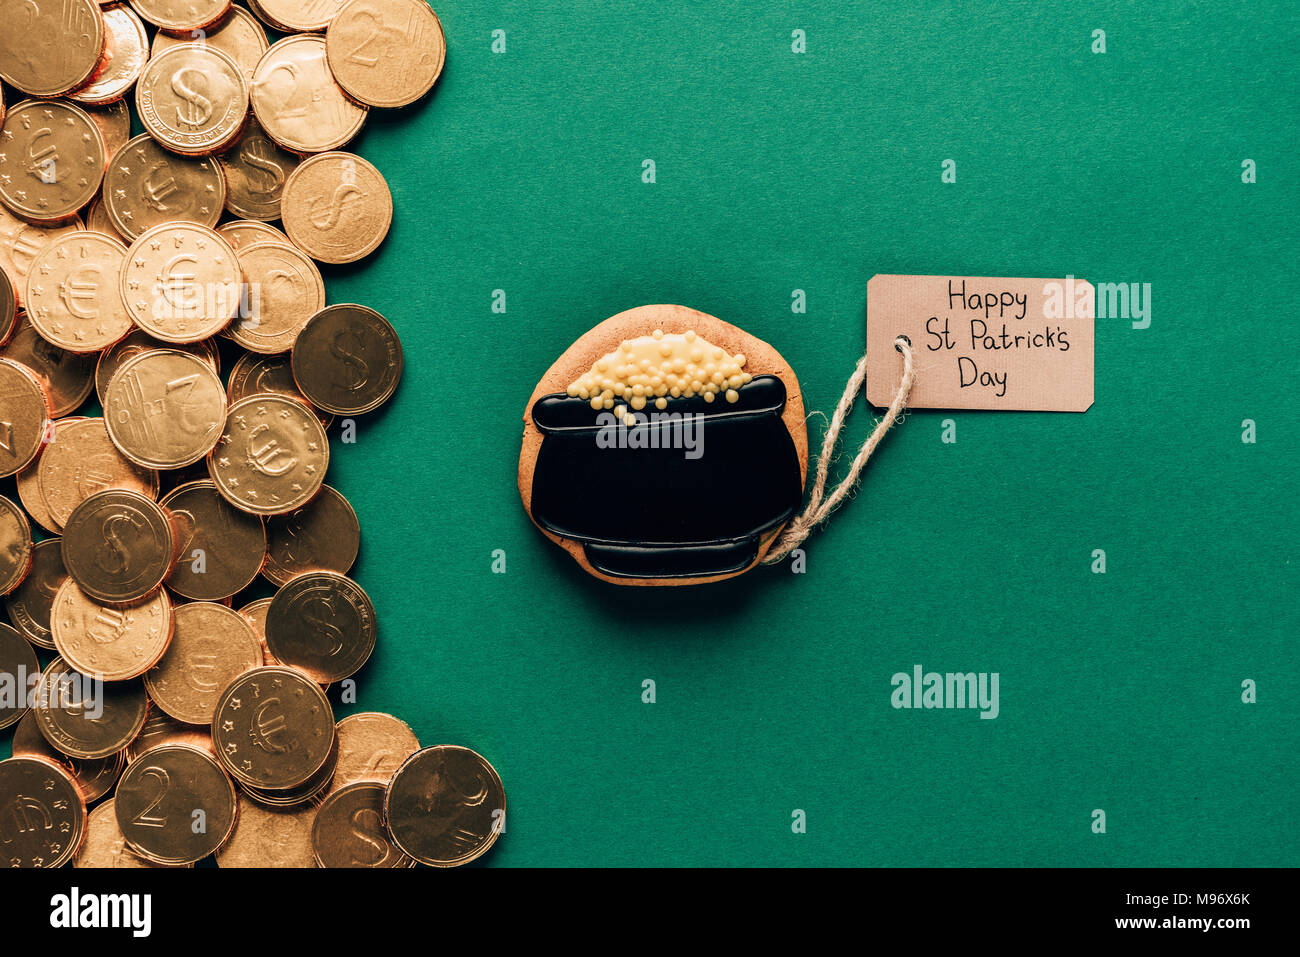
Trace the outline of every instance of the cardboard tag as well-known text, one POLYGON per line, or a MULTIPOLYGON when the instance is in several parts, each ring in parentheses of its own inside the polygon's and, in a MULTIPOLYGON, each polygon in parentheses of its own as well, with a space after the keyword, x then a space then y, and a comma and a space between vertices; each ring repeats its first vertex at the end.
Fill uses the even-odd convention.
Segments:
POLYGON ((888 407, 898 388, 903 364, 893 342, 901 334, 911 339, 917 375, 907 405, 913 408, 989 409, 1085 412, 1094 401, 1094 287, 1084 280, 942 276, 875 275, 867 285, 867 400, 877 407, 888 407))

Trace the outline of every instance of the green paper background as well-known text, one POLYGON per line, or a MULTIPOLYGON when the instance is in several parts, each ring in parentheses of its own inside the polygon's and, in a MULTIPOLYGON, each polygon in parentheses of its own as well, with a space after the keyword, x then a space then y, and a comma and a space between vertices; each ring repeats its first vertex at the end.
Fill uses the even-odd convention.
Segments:
MULTIPOLYGON (((395 401, 360 424, 355 445, 333 442, 329 481, 352 500, 363 524, 363 555, 354 572, 379 608, 380 646, 359 679, 359 710, 386 710, 407 719, 424 743, 465 743, 494 763, 509 793, 508 833, 485 862, 495 865, 1287 865, 1297 863, 1297 456, 1292 297, 1269 292, 1295 273, 1298 20, 1294 3, 601 3, 441 2, 448 62, 433 96, 404 111, 374 114, 354 146, 389 178, 397 211, 387 244, 364 264, 325 272, 331 302, 362 301, 389 315, 404 339, 407 372, 395 401), (1152 284, 1152 325, 1097 320, 1096 403, 1086 415, 915 411, 886 439, 855 496, 807 546, 807 574, 766 567, 724 584, 691 589, 621 589, 589 578, 529 524, 514 489, 522 411, 536 380, 573 339, 608 316, 641 303, 679 302, 718 316, 775 345, 796 369, 809 409, 831 410, 864 346, 866 282, 874 273, 1058 276, 1152 284), (893 710, 889 676, 919 663, 929 670, 999 672, 1002 712, 893 710), (1242 680, 1258 682, 1258 704, 1241 703, 1242 680), (792 289, 806 290, 807 314, 791 313, 792 289), (792 810, 807 811, 807 834, 791 833, 792 810), (1258 444, 1242 443, 1242 419, 1257 422, 1258 444), (1245 157, 1258 163, 1258 183, 1240 181, 1245 157), (957 160, 957 183, 940 183, 945 158, 957 160), (1094 808, 1106 810, 1107 834, 1091 833, 1094 808), (791 53, 793 29, 806 31, 807 54, 791 53), (1095 28, 1106 30, 1107 53, 1090 53, 1095 28), (1096 548, 1106 550, 1107 574, 1089 571, 1096 548), (956 421, 957 444, 939 441, 946 418, 956 421), (507 574, 492 574, 493 550, 506 551, 507 574), (657 703, 641 702, 645 678, 657 682, 657 703), (645 158, 657 163, 657 183, 641 182, 645 158), (494 29, 506 31, 506 52, 490 52, 494 29), (507 312, 492 313, 495 289, 506 291, 507 312)), ((845 443, 856 446, 871 424, 860 402, 845 443)))

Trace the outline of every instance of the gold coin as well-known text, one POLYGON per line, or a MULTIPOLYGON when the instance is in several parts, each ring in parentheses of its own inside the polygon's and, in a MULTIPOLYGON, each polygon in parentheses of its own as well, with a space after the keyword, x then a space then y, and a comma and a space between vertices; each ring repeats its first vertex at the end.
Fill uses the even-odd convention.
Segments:
POLYGON ((335 16, 345 0, 249 0, 250 7, 270 26, 285 33, 307 32, 324 30, 335 16))
POLYGON ((0 729, 5 729, 19 722, 28 710, 32 692, 40 675, 40 666, 32 647, 17 630, 0 622, 0 685, 6 692, 0 696, 0 729))
POLYGON ((237 252, 246 246, 265 241, 274 241, 289 242, 288 238, 283 232, 261 221, 240 220, 223 224, 216 230, 237 252))
POLYGON ((274 395, 255 395, 231 405, 227 415, 225 428, 208 460, 209 472, 219 491, 237 507, 254 514, 267 515, 288 512, 311 500, 323 482, 329 459, 329 444, 323 428, 309 407, 292 399, 274 395))
MULTIPOLYGON (((26 277, 37 254, 49 243, 61 236, 84 228, 77 220, 58 226, 41 226, 30 224, 13 216, 9 211, 0 206, 0 266, 11 284, 17 303, 21 307, 26 277)), ((0 343, 4 343, 15 330, 11 327, 7 336, 0 336, 0 343)))
POLYGON ((18 318, 16 293, 7 272, 0 270, 0 344, 6 342, 16 330, 18 318))
MULTIPOLYGON (((80 845, 84 834, 86 815, 85 803, 75 783, 65 770, 49 762, 34 757, 15 757, 0 762, 0 817, 5 823, 5 842, 0 847, 0 863, 11 867, 48 868, 60 867, 72 859, 80 845)), ((10 11, 3 14, 7 17, 17 15, 10 11)))
POLYGON ((109 237, 119 242, 125 250, 127 242, 114 226, 101 196, 93 200, 86 212, 86 229, 109 237))
POLYGON ((272 518, 268 524, 269 547, 262 574, 276 585, 284 585, 296 576, 315 571, 331 571, 345 575, 355 562, 360 543, 360 531, 358 519, 350 503, 332 487, 324 484, 313 500, 292 512, 272 518))
POLYGON ((157 56, 170 47, 185 43, 209 45, 226 53, 239 65, 247 82, 251 85, 254 70, 258 61, 269 45, 265 31, 253 16, 241 7, 231 6, 228 15, 220 22, 208 28, 189 31, 177 36, 171 36, 161 31, 154 36, 151 55, 157 56))
POLYGON ((353 415, 372 411, 388 400, 396 389, 403 367, 402 348, 395 329, 378 313, 367 307, 354 304, 335 304, 317 313, 299 334, 292 351, 292 372, 299 389, 313 405, 339 415, 353 415))
POLYGON ((48 245, 37 257, 28 275, 25 299, 28 319, 39 334, 54 345, 75 353, 99 352, 124 338, 132 328, 132 320, 118 294, 119 278, 127 248, 116 240, 92 230, 68 233, 48 245))
POLYGON ((85 839, 71 866, 78 868, 125 869, 136 869, 164 867, 148 861, 131 850, 127 845, 116 818, 115 799, 110 798, 89 811, 85 839))
POLYGON ((306 781, 299 785, 286 789, 268 789, 246 786, 244 792, 250 800, 271 808, 294 808, 310 803, 318 803, 321 797, 328 792, 332 783, 338 755, 337 738, 324 765, 306 781))
POLYGON ((20 507, 7 498, 0 496, 0 595, 8 595, 18 587, 27 576, 31 566, 34 546, 30 525, 26 516, 20 507))
POLYGON ((303 673, 288 667, 263 667, 236 678, 219 697, 212 726, 214 743, 223 766, 241 785, 268 790, 288 790, 303 784, 326 765, 336 746, 332 710, 322 690, 303 673))
POLYGON ((61 540, 54 538, 37 542, 33 549, 31 569, 21 585, 6 597, 6 607, 12 623, 30 643, 45 649, 54 649, 54 643, 51 628, 51 614, 55 593, 68 577, 62 561, 61 540))
POLYGON ((94 493, 108 489, 127 489, 151 498, 157 498, 159 487, 158 476, 152 470, 138 466, 124 457, 111 441, 102 418, 81 418, 64 426, 62 419, 52 441, 40 458, 38 471, 41 495, 51 517, 61 527, 67 522, 76 506, 94 493))
POLYGON ((146 721, 139 734, 127 747, 123 753, 128 764, 147 751, 165 744, 179 744, 188 745, 206 751, 215 757, 209 726, 188 725, 177 721, 157 707, 151 707, 146 721))
MULTIPOLYGON (((235 363, 231 370, 227 385, 228 401, 232 404, 254 394, 269 393, 289 397, 301 402, 311 408, 310 404, 298 389, 292 375, 289 354, 263 355, 245 353, 235 363)), ((333 421, 333 415, 313 409, 323 426, 327 431, 333 421)))
POLYGON ((201 359, 216 373, 220 372, 219 355, 212 339, 190 344, 168 344, 155 339, 139 329, 135 329, 124 339, 100 355, 95 372, 95 388, 102 405, 113 375, 130 359, 143 352, 164 349, 172 349, 190 353, 201 359))
POLYGON ((313 802, 289 809, 271 809, 250 801, 241 800, 238 821, 229 841, 216 854, 216 865, 221 868, 311 868, 315 866, 312 854, 312 827, 317 808, 313 802))
POLYGON ((106 7, 103 11, 106 40, 102 66, 91 76, 90 81, 69 95, 77 103, 97 105, 115 101, 123 97, 138 80, 149 58, 149 43, 144 27, 139 18, 129 7, 120 4, 106 7))
POLYGON ((251 602, 239 609, 239 613, 249 622, 262 645, 265 664, 277 664, 280 663, 271 659, 265 644, 265 620, 272 598, 263 598, 251 602))
POLYGON ((163 30, 179 34, 189 31, 201 30, 219 22, 227 13, 231 6, 231 0, 130 0, 131 5, 147 21, 163 30))
POLYGON ((0 202, 20 218, 39 223, 59 223, 70 219, 96 195, 103 180, 107 156, 105 143, 97 125, 84 111, 69 102, 29 100, 16 105, 7 115, 0 130, 0 202))
POLYGON ((0 440, 0 478, 16 474, 33 462, 45 443, 48 432, 49 403, 44 387, 33 371, 18 362, 0 357, 0 440))
POLYGON ((122 364, 109 383, 104 396, 105 420, 110 438, 129 460, 151 468, 174 469, 196 462, 214 448, 225 422, 225 394, 219 376, 201 357, 178 349, 161 349, 142 352, 122 364))
POLYGON ((55 418, 63 417, 76 409, 84 402, 93 387, 95 355, 71 353, 50 343, 38 334, 30 322, 24 316, 11 340, 0 348, 0 357, 19 363, 35 374, 44 387, 49 404, 49 414, 55 418))
POLYGON ((177 528, 180 542, 178 563, 167 580, 168 587, 180 595, 198 601, 213 601, 228 598, 246 587, 257 577, 265 558, 267 538, 262 518, 233 507, 217 490, 212 481, 191 481, 179 486, 162 499, 161 505, 170 513, 177 528))
POLYGON ((255 120, 250 119, 237 143, 219 157, 227 185, 226 210, 238 218, 257 221, 279 219, 281 215, 281 197, 286 180, 300 162, 298 157, 283 150, 268 137, 255 120))
POLYGON ((29 95, 45 97, 58 96, 77 88, 91 76, 99 63, 105 40, 104 22, 98 4, 91 0, 43 0, 39 5, 31 0, 0 0, 0 22, 6 26, 0 34, 0 78, 29 95))
POLYGON ((360 781, 377 782, 385 786, 405 760, 420 749, 419 741, 408 725, 396 717, 381 713, 367 712, 351 715, 339 721, 336 730, 339 741, 340 756, 335 776, 335 786, 339 787, 360 781))
POLYGON ((132 604, 110 605, 96 601, 85 594, 70 577, 60 587, 52 605, 51 624, 54 643, 61 657, 80 674, 102 677, 106 681, 122 681, 144 676, 164 655, 173 636, 173 610, 165 590, 160 589, 149 598, 132 604))
POLYGON ((327 58, 336 80, 353 99, 373 107, 395 108, 407 105, 419 99, 432 88, 442 70, 446 52, 445 37, 439 19, 425 0, 349 0, 331 22, 326 33, 327 58))
POLYGON ((251 625, 239 613, 219 604, 208 602, 191 602, 177 607, 174 612, 175 623, 171 646, 156 666, 144 676, 145 685, 153 702, 162 710, 177 720, 190 724, 211 724, 217 698, 232 680, 245 672, 262 665, 261 647, 251 625))
POLYGON ((40 730, 35 713, 30 710, 19 723, 15 730, 12 745, 13 755, 38 758, 57 765, 72 777, 84 799, 88 802, 97 801, 112 790, 125 766, 124 753, 120 751, 103 758, 89 759, 72 758, 51 746, 40 730))
POLYGON ((392 220, 393 204, 387 183, 375 167, 360 157, 347 152, 328 152, 306 159, 290 176, 284 188, 282 212, 285 229, 292 241, 318 261, 334 264, 354 262, 372 253, 387 235, 392 220))
POLYGON ((244 291, 243 278, 234 250, 214 229, 195 223, 165 223, 147 230, 136 239, 128 251, 120 282, 123 301, 136 324, 154 337, 169 342, 186 343, 208 338, 223 329, 240 309, 244 291))
MULTIPOLYGON (((39 489, 39 458, 15 477, 19 499, 29 518, 39 526, 56 535, 61 533, 61 527, 49 514, 39 489)), ((54 423, 53 432, 57 435, 58 423, 54 423)), ((59 420, 64 423, 70 419, 59 420)))
POLYGON ((136 492, 113 489, 91 495, 76 507, 65 526, 62 541, 63 560, 69 574, 88 595, 101 601, 119 603, 132 602, 152 594, 160 585, 170 570, 174 555, 174 537, 169 518, 156 502, 136 492))
POLYGON ((384 816, 397 847, 423 864, 442 868, 462 865, 483 856, 505 827, 506 796, 498 773, 482 756, 465 747, 441 745, 421 750, 407 759, 394 775, 387 789, 384 816))
POLYGON ((212 755, 200 749, 180 744, 168 744, 146 751, 133 761, 123 774, 116 792, 116 819, 127 844, 137 853, 154 863, 175 865, 195 863, 220 848, 234 829, 238 809, 236 792, 232 782, 212 755), (200 811, 205 827, 194 827, 200 811))
POLYGON ((349 100, 334 80, 326 61, 324 37, 299 33, 273 44, 259 62, 253 80, 251 102, 257 120, 269 136, 282 147, 300 153, 316 153, 339 148, 353 138, 364 123, 368 109, 349 100))
POLYGON ((298 668, 319 682, 338 681, 355 674, 367 661, 374 649, 377 631, 374 607, 366 593, 352 580, 336 572, 323 571, 301 574, 279 589, 272 601, 266 620, 266 639, 271 653, 284 664, 298 668))
POLYGON ((131 139, 131 122, 130 111, 125 99, 119 99, 110 103, 97 106, 81 104, 83 109, 99 128, 105 142, 107 156, 111 159, 131 139))
POLYGON ((34 711, 39 729, 49 743, 64 754, 81 759, 103 758, 122 750, 138 733, 144 722, 148 706, 146 695, 139 681, 107 682, 75 672, 62 658, 55 657, 47 667, 38 685, 34 711))
POLYGON ((164 51, 148 63, 136 87, 136 106, 142 125, 162 146, 184 155, 206 155, 225 149, 240 134, 249 106, 249 89, 242 70, 230 56, 212 45, 182 44, 164 51))
POLYGON ((103 194, 109 216, 115 227, 127 240, 133 241, 147 230, 165 223, 187 221, 211 227, 219 221, 225 201, 225 181, 216 159, 185 157, 167 151, 147 133, 131 139, 114 154, 104 177, 103 194))
POLYGON ((314 262, 296 246, 282 242, 258 242, 244 247, 236 253, 247 282, 247 313, 231 324, 228 330, 231 339, 248 350, 261 354, 274 354, 289 351, 306 322, 325 305, 325 289, 323 280, 314 262))
POLYGON ((317 865, 324 868, 402 868, 411 866, 412 860, 394 844, 385 827, 383 813, 385 786, 379 783, 362 782, 350 784, 333 792, 317 811, 312 829, 311 842, 317 865))

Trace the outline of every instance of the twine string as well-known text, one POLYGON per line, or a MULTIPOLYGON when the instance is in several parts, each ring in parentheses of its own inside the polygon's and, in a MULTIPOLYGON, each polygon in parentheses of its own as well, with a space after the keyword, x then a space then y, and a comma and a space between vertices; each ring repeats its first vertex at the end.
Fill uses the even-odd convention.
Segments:
POLYGON ((824 522, 859 482, 863 468, 889 429, 894 425, 905 406, 914 382, 915 372, 911 343, 905 336, 898 336, 894 343, 903 360, 903 370, 898 390, 886 412, 857 453, 844 479, 827 493, 826 489, 830 465, 841 429, 864 383, 866 368, 866 354, 859 360, 831 419, 823 440, 816 467, 815 481, 804 511, 788 523, 784 531, 763 559, 763 564, 774 564, 783 560, 791 551, 800 546, 817 526, 824 522))

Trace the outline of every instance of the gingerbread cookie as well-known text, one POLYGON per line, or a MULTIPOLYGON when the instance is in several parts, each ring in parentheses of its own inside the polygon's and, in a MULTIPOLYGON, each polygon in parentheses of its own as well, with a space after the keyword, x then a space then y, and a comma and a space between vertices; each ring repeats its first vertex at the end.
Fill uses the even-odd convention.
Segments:
POLYGON ((685 585, 721 580, 745 572, 759 562, 801 504, 808 457, 805 412, 797 379, 789 365, 772 346, 715 317, 678 305, 644 305, 611 317, 574 342, 545 373, 528 402, 517 483, 525 509, 541 531, 571 554, 585 571, 608 582, 631 585, 685 585))

